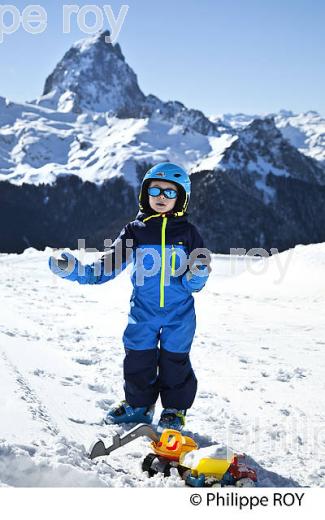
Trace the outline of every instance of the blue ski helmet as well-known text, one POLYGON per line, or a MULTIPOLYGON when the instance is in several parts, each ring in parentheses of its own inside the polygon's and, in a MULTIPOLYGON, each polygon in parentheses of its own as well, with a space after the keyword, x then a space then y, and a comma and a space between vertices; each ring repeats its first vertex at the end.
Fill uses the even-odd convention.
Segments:
POLYGON ((156 165, 147 171, 143 179, 139 196, 139 204, 140 210, 151 213, 152 211, 149 204, 148 188, 150 181, 154 179, 168 181, 176 184, 178 188, 178 197, 173 211, 174 213, 186 211, 190 199, 191 187, 191 183, 189 175, 184 169, 177 165, 169 162, 164 162, 156 165))

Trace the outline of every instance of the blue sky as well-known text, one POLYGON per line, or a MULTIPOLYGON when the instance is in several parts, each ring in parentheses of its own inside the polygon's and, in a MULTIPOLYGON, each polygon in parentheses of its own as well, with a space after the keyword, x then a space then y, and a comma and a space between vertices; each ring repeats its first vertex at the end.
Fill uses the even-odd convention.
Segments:
MULTIPOLYGON (((140 87, 145 94, 153 93, 164 100, 176 99, 193 108, 198 108, 209 114, 232 112, 263 113, 287 109, 297 112, 315 109, 325 116, 325 0, 168 0, 80 1, 70 2, 80 6, 92 4, 99 6, 110 3, 116 16, 122 3, 129 4, 129 9, 118 39, 127 61, 137 74, 140 87)), ((48 13, 48 24, 44 33, 37 35, 28 34, 21 28, 13 34, 5 36, 0 46, 0 94, 16 101, 32 100, 42 92, 45 79, 70 45, 76 40, 87 36, 78 29, 76 19, 72 17, 71 32, 67 35, 62 33, 62 6, 68 2, 57 0, 52 2, 39 0, 32 2, 18 0, 7 2, 22 11, 24 7, 32 3, 42 5, 48 13)), ((89 24, 93 23, 94 17, 90 15, 87 19, 89 24)), ((110 28, 107 20, 104 28, 110 28)), ((5 23, 10 21, 7 16, 5 23)))

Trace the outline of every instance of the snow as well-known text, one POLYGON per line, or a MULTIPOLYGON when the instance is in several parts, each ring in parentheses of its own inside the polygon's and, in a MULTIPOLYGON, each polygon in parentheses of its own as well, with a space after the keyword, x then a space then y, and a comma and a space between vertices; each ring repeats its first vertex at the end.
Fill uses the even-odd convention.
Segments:
POLYGON ((285 138, 294 146, 298 148, 301 152, 308 156, 312 157, 320 162, 325 163, 325 120, 321 115, 314 111, 310 111, 300 114, 289 114, 288 117, 284 118, 280 115, 275 118, 275 122, 285 138))
POLYGON ((255 114, 255 115, 240 113, 226 113, 222 114, 214 114, 209 117, 211 121, 216 123, 219 122, 226 125, 235 130, 241 129, 251 123, 254 119, 264 117, 267 115, 266 113, 262 114, 255 114))
POLYGON ((267 185, 267 177, 269 173, 279 176, 289 177, 289 173, 285 169, 277 168, 272 164, 268 162, 262 157, 258 156, 256 161, 249 161, 247 165, 247 172, 256 172, 260 178, 255 181, 255 186, 263 192, 263 199, 266 204, 270 203, 274 198, 276 193, 275 189, 267 185))
POLYGON ((0 181, 8 181, 15 184, 53 184, 60 175, 77 174, 82 180, 100 184, 113 177, 123 176, 131 186, 138 186, 137 167, 164 161, 177 162, 190 172, 221 170, 253 171, 257 178, 254 186, 261 191, 266 204, 271 201, 274 191, 266 184, 266 176, 269 171, 277 175, 287 175, 323 184, 322 170, 310 173, 306 164, 306 179, 302 176, 303 166, 296 167, 296 154, 287 154, 281 135, 304 154, 314 157, 321 167, 325 160, 325 120, 315 111, 298 114, 282 109, 278 113, 264 114, 217 114, 207 119, 202 112, 186 108, 180 101, 163 102, 154 95, 145 96, 139 87, 136 75, 126 62, 119 45, 106 45, 104 37, 109 33, 100 33, 78 41, 68 50, 47 79, 43 95, 29 103, 15 103, 0 96, 0 181), (281 133, 267 120, 271 115, 281 133), (250 125, 254 120, 259 121, 258 125, 250 125), (247 164, 247 156, 254 159, 247 164))
POLYGON ((202 448, 186 453, 183 459, 182 458, 182 463, 188 467, 194 468, 198 465, 199 461, 203 458, 216 458, 222 460, 232 461, 234 453, 229 447, 223 446, 207 446, 209 447, 202 448))
MULTIPOLYGON (((7 180, 18 185, 25 183, 39 184, 43 183, 52 184, 60 174, 76 174, 84 181, 89 181, 100 184, 107 179, 122 175, 131 186, 138 186, 136 167, 143 162, 150 164, 167 160, 178 163, 189 169, 202 157, 211 151, 210 138, 195 131, 185 133, 183 127, 155 117, 149 118, 135 118, 121 119, 107 114, 74 114, 55 111, 45 107, 29 104, 7 104, 0 99, 0 181, 7 180)), ((71 98, 67 95, 65 100, 68 104, 71 98)))
MULTIPOLYGON (((143 164, 154 164, 161 161, 169 161, 179 163, 191 173, 204 170, 247 170, 257 173, 256 188, 262 191, 266 203, 272 199, 273 191, 266 183, 266 174, 300 176, 285 161, 282 150, 282 140, 270 134, 269 126, 265 126, 265 146, 261 147, 260 136, 255 134, 255 130, 244 132, 254 116, 233 115, 226 114, 223 120, 225 126, 222 134, 218 136, 200 134, 184 124, 179 124, 155 114, 150 117, 121 119, 108 112, 98 113, 88 112, 77 114, 70 111, 76 95, 68 90, 63 93, 61 111, 46 108, 45 104, 22 103, 16 104, 0 96, 0 181, 6 180, 18 185, 25 183, 36 184, 53 184, 60 175, 75 174, 85 181, 102 184, 105 180, 122 175, 131 186, 138 186, 137 166, 143 164), (226 160, 225 153, 239 138, 242 143, 237 154, 230 153, 226 160), (247 163, 247 153, 255 158, 247 163), (236 135, 241 130, 240 136, 236 135)), ((325 122, 318 114, 310 113, 295 115, 282 111, 274 117, 277 126, 288 140, 302 152, 323 162, 325 146, 325 122)), ((53 96, 52 92, 43 98, 53 96)))
POLYGON ((216 114, 209 117, 212 122, 227 126, 235 133, 241 130, 250 124, 256 118, 274 117, 276 125, 287 140, 302 153, 315 159, 323 163, 325 162, 325 118, 314 110, 296 114, 289 110, 282 109, 275 113, 247 114, 240 113, 238 114, 216 114))
POLYGON ((223 169, 222 162, 225 150, 230 147, 232 143, 239 138, 230 134, 225 133, 219 137, 210 137, 209 140, 211 148, 211 151, 192 168, 191 173, 207 170, 208 171, 212 171, 218 168, 223 169))
MULTIPOLYGON (((260 486, 325 486, 324 437, 325 415, 324 411, 325 325, 322 319, 325 302, 325 244, 313 244, 265 257, 213 255, 213 271, 205 289, 195 296, 198 326, 192 349, 191 359, 199 382, 197 397, 187 416, 188 432, 205 452, 219 453, 227 449, 247 454, 249 465, 257 469, 260 486)), ((112 453, 110 457, 96 463, 86 458, 89 447, 99 437, 108 445, 115 433, 121 434, 130 427, 102 426, 102 418, 110 406, 123 398, 122 362, 124 354, 121 335, 127 322, 131 286, 128 269, 109 283, 99 286, 83 286, 62 280, 50 273, 46 261, 53 250, 42 252, 29 248, 22 254, 0 254, 1 311, 0 320, 0 486, 41 486, 184 487, 184 482, 174 473, 168 480, 159 475, 150 479, 141 470, 142 459, 150 451, 149 440, 141 438, 112 453)), ((156 409, 156 421, 161 410, 160 401, 156 409)), ((87 253, 89 262, 97 256, 87 253)))

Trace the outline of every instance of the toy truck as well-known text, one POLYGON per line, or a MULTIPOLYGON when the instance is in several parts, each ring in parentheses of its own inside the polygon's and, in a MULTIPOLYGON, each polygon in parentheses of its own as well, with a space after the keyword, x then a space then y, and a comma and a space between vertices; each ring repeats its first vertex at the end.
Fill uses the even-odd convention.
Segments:
POLYGON ((113 451, 141 436, 146 436, 150 438, 152 452, 145 457, 142 463, 142 470, 147 471, 149 478, 161 472, 165 477, 169 477, 172 468, 176 468, 180 477, 184 480, 186 485, 193 487, 222 487, 226 486, 253 487, 257 485, 257 478, 255 470, 247 466, 245 455, 234 454, 231 450, 224 448, 218 448, 214 450, 215 454, 209 457, 203 455, 206 448, 200 450, 198 445, 191 437, 182 435, 178 430, 165 429, 159 437, 152 427, 146 424, 139 424, 122 436, 114 435, 113 444, 106 448, 103 441, 99 440, 92 447, 89 456, 92 459, 109 455, 113 451))

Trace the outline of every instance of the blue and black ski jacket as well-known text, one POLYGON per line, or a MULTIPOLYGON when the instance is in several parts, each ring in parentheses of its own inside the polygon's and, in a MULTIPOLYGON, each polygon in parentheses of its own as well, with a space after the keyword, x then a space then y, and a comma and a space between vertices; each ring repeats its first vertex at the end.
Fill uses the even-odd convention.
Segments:
POLYGON ((75 275, 75 280, 83 284, 102 284, 116 277, 129 263, 133 264, 131 278, 133 286, 132 299, 147 301, 151 308, 167 308, 171 306, 180 305, 192 297, 190 293, 200 291, 207 281, 210 269, 210 260, 209 251, 204 248, 203 240, 195 226, 187 220, 187 214, 146 214, 140 211, 135 220, 127 224, 99 262, 85 266, 85 271, 83 275, 75 275))

